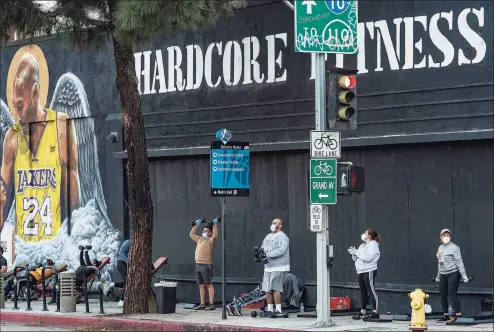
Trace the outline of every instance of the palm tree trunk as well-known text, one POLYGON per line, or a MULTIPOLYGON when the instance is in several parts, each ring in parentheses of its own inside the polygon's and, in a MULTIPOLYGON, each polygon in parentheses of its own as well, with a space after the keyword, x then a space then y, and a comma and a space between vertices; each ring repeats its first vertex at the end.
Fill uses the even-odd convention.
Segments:
POLYGON ((153 213, 152 201, 150 193, 150 187, 145 132, 135 71, 133 50, 131 46, 121 43, 112 35, 116 68, 116 82, 120 97, 122 112, 122 119, 124 130, 124 139, 128 157, 127 166, 127 173, 130 214, 132 220, 131 237, 131 242, 125 290, 124 314, 135 314, 148 313, 148 296, 151 284, 150 273, 152 241, 153 213))

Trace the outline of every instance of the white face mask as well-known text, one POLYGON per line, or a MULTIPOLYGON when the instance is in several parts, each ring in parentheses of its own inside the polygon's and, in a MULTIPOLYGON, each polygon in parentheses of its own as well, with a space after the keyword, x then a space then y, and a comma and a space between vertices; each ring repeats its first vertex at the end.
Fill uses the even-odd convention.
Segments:
POLYGON ((366 242, 366 233, 363 233, 361 236, 361 240, 364 242, 366 242))
POLYGON ((208 234, 207 233, 204 233, 203 232, 202 237, 207 238, 208 238, 208 234))
POLYGON ((442 236, 442 241, 444 244, 448 244, 450 241, 450 237, 448 236, 444 236, 443 238, 442 236))
POLYGON ((273 223, 270 227, 271 232, 276 232, 276 227, 273 223))

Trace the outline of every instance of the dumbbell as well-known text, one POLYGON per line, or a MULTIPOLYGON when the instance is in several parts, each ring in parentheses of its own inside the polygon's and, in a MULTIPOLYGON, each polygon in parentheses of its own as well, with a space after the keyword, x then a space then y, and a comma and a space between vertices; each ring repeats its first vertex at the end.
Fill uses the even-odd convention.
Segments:
MULTIPOLYGON (((206 221, 206 219, 207 218, 203 217, 199 219, 201 222, 201 223, 205 223, 206 221)), ((194 221, 191 221, 191 225, 194 226, 196 225, 196 220, 192 220, 194 221)))
POLYGON ((212 220, 212 221, 208 222, 207 227, 213 227, 214 223, 215 222, 212 222, 216 219, 218 220, 217 223, 220 223, 222 221, 221 217, 217 217, 212 220))

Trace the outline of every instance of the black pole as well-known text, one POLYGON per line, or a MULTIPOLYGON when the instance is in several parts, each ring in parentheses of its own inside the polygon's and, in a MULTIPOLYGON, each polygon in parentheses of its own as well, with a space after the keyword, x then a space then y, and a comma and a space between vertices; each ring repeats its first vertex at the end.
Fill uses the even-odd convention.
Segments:
MULTIPOLYGON (((55 292, 55 297, 57 294, 56 290, 56 286, 58 283, 58 271, 52 266, 46 266, 42 268, 42 286, 43 306, 43 311, 48 311, 46 301, 46 287, 45 280, 46 282, 45 274, 45 270, 47 269, 51 269, 54 273, 55 278, 55 282, 54 286, 52 290, 52 295, 53 297, 53 292, 55 292)), ((57 313, 59 310, 59 303, 57 303, 57 313)))
POLYGON ((19 266, 15 266, 14 269, 14 308, 12 309, 19 309, 18 306, 18 291, 17 286, 18 282, 17 275, 18 271, 21 271, 25 269, 24 267, 19 266))
POLYGON ((55 275, 55 283, 54 288, 56 299, 56 303, 57 307, 56 312, 60 312, 60 286, 58 274, 58 270, 55 275))
POLYGON ((88 313, 90 312, 89 309, 88 292, 87 285, 87 277, 85 272, 87 267, 85 267, 83 272, 84 284, 84 290, 85 294, 84 295, 85 297, 86 313, 88 313))
POLYGON ((225 242, 226 238, 225 227, 226 200, 224 197, 222 200, 222 217, 221 215, 222 220, 221 225, 222 223, 222 319, 227 319, 226 308, 226 249, 225 242))
POLYGON ((100 271, 98 271, 98 276, 99 280, 98 285, 98 291, 100 306, 100 314, 102 314, 104 313, 103 304, 103 300, 102 283, 100 277, 100 271))
POLYGON ((46 267, 43 267, 42 270, 42 288, 43 306, 43 311, 48 311, 46 300, 46 293, 45 276, 45 271, 46 267))
POLYGON ((30 274, 28 270, 27 275, 27 297, 26 299, 27 303, 27 307, 26 309, 27 311, 32 310, 30 300, 30 274))

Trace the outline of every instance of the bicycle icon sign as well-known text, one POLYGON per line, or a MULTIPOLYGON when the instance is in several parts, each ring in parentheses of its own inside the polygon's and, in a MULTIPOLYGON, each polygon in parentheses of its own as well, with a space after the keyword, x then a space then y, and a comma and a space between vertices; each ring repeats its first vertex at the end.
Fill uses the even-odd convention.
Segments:
POLYGON ((310 144, 311 152, 311 158, 322 158, 341 159, 341 146, 340 131, 311 131, 311 146, 310 144))
POLYGON ((333 168, 332 166, 327 164, 326 162, 320 161, 320 164, 316 166, 315 165, 314 172, 316 176, 318 176, 322 175, 329 176, 333 175, 333 168))

